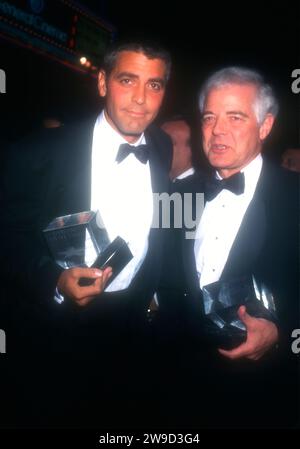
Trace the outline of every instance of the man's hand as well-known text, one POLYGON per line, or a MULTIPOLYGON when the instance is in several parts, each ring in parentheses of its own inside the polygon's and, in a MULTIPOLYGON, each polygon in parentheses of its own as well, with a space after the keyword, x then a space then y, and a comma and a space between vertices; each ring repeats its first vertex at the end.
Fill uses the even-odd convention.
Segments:
POLYGON ((247 337, 246 341, 237 347, 231 350, 217 349, 221 354, 231 359, 235 359, 246 358, 252 360, 257 360, 263 356, 278 340, 278 330, 275 324, 272 322, 262 318, 255 318, 249 315, 246 311, 246 306, 240 306, 238 310, 238 315, 241 321, 246 325, 247 331, 247 337))
POLYGON ((71 268, 66 270, 60 275, 57 286, 59 293, 70 298, 80 306, 85 306, 93 300, 95 296, 96 296, 103 292, 107 280, 111 277, 112 273, 111 267, 107 267, 102 271, 98 269, 90 268, 81 268, 71 268), (79 283, 80 278, 88 278, 95 281, 91 285, 85 286, 80 286, 79 283))

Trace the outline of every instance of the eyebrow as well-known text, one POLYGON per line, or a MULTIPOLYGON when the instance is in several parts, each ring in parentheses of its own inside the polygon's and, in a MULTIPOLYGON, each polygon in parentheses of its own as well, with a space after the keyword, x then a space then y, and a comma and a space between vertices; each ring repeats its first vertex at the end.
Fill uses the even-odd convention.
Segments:
POLYGON ((239 115, 246 118, 249 117, 248 114, 245 113, 241 111, 236 110, 238 111, 236 111, 232 110, 234 111, 230 111, 226 112, 226 115, 230 115, 234 114, 235 115, 239 115))
POLYGON ((133 73, 129 72, 124 72, 126 71, 122 72, 121 72, 116 75, 117 80, 118 79, 123 77, 134 78, 138 78, 138 76, 133 73))
MULTIPOLYGON (((117 79, 122 79, 120 78, 127 77, 133 79, 139 79, 139 76, 131 72, 129 72, 123 71, 125 72, 121 72, 118 74, 116 76, 117 79)), ((155 77, 157 78, 151 78, 146 81, 149 82, 157 82, 163 85, 164 87, 165 83, 165 80, 159 77, 155 77)))
MULTIPOLYGON (((241 111, 237 111, 233 110, 234 111, 228 111, 227 110, 226 115, 239 115, 246 118, 250 117, 245 113, 241 111)), ((211 111, 205 111, 204 113, 203 111, 203 116, 208 115, 215 115, 215 113, 211 111)))

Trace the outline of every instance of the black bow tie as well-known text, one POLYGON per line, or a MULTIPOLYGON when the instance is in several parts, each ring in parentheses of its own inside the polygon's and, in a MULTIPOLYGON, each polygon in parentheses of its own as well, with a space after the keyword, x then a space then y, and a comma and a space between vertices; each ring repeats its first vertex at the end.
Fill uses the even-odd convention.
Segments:
POLYGON ((116 161, 119 163, 123 161, 130 153, 133 153, 138 160, 144 164, 146 164, 149 158, 149 155, 147 145, 143 144, 143 145, 134 146, 126 143, 120 145, 116 158, 116 161))
POLYGON ((239 172, 227 178, 221 179, 221 180, 214 178, 209 179, 206 183, 205 190, 205 196, 207 201, 211 201, 213 199, 224 189, 229 190, 237 195, 241 195, 244 191, 245 183, 244 174, 239 172))

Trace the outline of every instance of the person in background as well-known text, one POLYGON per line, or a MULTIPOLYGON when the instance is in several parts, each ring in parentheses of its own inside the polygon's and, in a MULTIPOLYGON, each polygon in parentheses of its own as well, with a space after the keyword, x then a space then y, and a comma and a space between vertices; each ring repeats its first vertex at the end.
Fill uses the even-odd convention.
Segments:
POLYGON ((58 118, 50 116, 51 117, 45 117, 42 122, 42 126, 47 129, 51 129, 58 128, 62 126, 63 126, 63 124, 58 118))
POLYGON ((161 129, 169 135, 172 141, 173 147, 173 152, 172 165, 170 175, 171 180, 179 179, 183 179, 188 176, 194 174, 195 170, 193 166, 193 157, 191 145, 191 127, 186 118, 180 115, 175 115, 175 116, 165 119, 161 125, 161 129))
POLYGON ((282 166, 287 169, 296 172, 300 173, 300 148, 289 148, 284 151, 282 157, 282 166))

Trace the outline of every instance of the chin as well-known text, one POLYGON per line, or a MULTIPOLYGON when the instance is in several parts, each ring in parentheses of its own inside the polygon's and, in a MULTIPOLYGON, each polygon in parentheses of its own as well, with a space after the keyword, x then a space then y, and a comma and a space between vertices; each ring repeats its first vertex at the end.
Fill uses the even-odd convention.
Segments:
POLYGON ((140 127, 119 126, 118 126, 117 129, 120 134, 124 136, 139 136, 144 130, 144 128, 140 127))
POLYGON ((213 165, 224 168, 231 165, 231 161, 227 159, 229 158, 222 155, 211 155, 209 158, 209 162, 213 165))
POLYGON ((143 132, 146 128, 148 126, 148 122, 132 121, 130 122, 124 123, 123 129, 127 132, 130 133, 134 134, 135 133, 137 134, 143 132))
POLYGON ((123 132, 123 134, 129 136, 133 136, 137 137, 141 135, 144 131, 145 128, 140 128, 136 129, 128 129, 123 132))
POLYGON ((218 158, 211 158, 210 157, 209 162, 213 167, 219 168, 222 168, 227 165, 226 163, 218 158))

